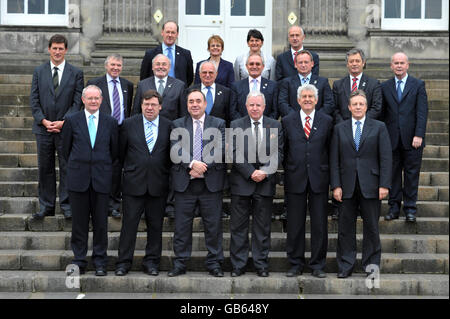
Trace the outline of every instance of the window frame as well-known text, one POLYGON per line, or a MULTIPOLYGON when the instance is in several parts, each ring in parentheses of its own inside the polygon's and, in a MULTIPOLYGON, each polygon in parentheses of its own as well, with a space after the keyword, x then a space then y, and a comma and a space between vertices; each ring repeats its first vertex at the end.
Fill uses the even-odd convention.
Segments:
MULTIPOLYGON (((17 13, 7 13, 7 0, 1 0, 0 6, 1 14, 0 25, 28 26, 61 26, 65 27, 69 26, 69 0, 65 0, 65 14, 48 14, 48 0, 45 0, 45 12, 47 13, 41 14, 17 13)), ((24 0, 24 11, 27 11, 28 7, 28 0, 24 0)))

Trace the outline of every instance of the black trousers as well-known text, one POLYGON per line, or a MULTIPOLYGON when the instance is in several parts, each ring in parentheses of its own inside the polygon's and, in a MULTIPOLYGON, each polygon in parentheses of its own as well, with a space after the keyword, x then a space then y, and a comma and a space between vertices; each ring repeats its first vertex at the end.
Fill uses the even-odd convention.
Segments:
POLYGON ((120 164, 115 164, 113 167, 113 176, 111 188, 111 192, 109 198, 109 211, 115 210, 120 211, 122 198, 121 188, 122 170, 120 164))
POLYGON ((185 192, 175 192, 175 226, 173 246, 175 255, 174 263, 174 267, 186 269, 186 262, 190 259, 192 248, 192 228, 195 209, 197 202, 200 207, 200 212, 204 228, 206 248, 207 248, 206 267, 209 271, 218 267, 223 263, 223 250, 222 245, 223 237, 221 216, 223 192, 211 192, 207 189, 204 179, 192 179, 189 184, 185 192))
POLYGON ((307 210, 309 210, 311 223, 311 258, 309 263, 309 267, 314 270, 323 270, 326 265, 326 257, 328 245, 328 192, 316 193, 312 192, 309 181, 305 192, 299 194, 293 193, 285 193, 288 200, 287 223, 287 238, 286 247, 288 259, 291 265, 303 270, 305 263, 305 234, 307 210))
POLYGON ((86 192, 77 192, 69 191, 69 195, 72 211, 72 231, 71 244, 74 255, 73 263, 78 265, 81 268, 86 268, 87 264, 86 258, 88 247, 89 221, 92 216, 93 234, 93 245, 92 260, 93 264, 96 268, 101 267, 106 267, 107 263, 107 256, 108 236, 107 231, 108 209, 108 204, 109 194, 95 192, 91 184, 86 192))
POLYGON ((381 202, 378 198, 374 199, 367 199, 362 196, 357 178, 355 189, 352 198, 348 199, 343 199, 342 206, 342 213, 339 218, 338 225, 337 261, 339 272, 352 273, 356 262, 357 249, 356 240, 356 231, 357 209, 359 204, 363 225, 362 265, 364 271, 367 265, 373 264, 380 267, 381 253, 381 245, 379 233, 379 222, 381 202))
POLYGON ((273 196, 262 196, 258 194, 254 194, 250 196, 231 195, 230 231, 231 233, 230 252, 231 262, 234 269, 243 269, 247 263, 249 251, 249 239, 248 235, 250 214, 252 214, 252 226, 251 245, 252 257, 254 266, 257 270, 268 269, 268 257, 270 248, 271 234, 271 219, 273 200, 273 196))
POLYGON ((137 196, 123 195, 123 210, 122 225, 120 237, 117 267, 123 267, 129 270, 132 264, 136 242, 137 232, 142 213, 144 212, 147 229, 147 241, 143 263, 147 268, 159 268, 162 249, 162 234, 164 214, 166 200, 166 196, 156 197, 146 194, 142 196, 137 196))
POLYGON ((403 198, 403 210, 405 214, 410 213, 415 214, 417 210, 416 204, 418 193, 418 189, 423 150, 423 146, 417 149, 405 150, 400 142, 399 145, 393 153, 392 187, 389 196, 389 201, 390 211, 395 214, 399 214, 402 200, 403 198))
POLYGON ((62 155, 62 141, 59 133, 53 133, 49 135, 36 134, 38 165, 38 178, 39 186, 38 185, 40 212, 51 211, 55 210, 56 194, 56 180, 55 157, 55 151, 58 155, 59 165, 59 198, 61 210, 66 211, 70 210, 69 199, 66 180, 66 162, 62 155))

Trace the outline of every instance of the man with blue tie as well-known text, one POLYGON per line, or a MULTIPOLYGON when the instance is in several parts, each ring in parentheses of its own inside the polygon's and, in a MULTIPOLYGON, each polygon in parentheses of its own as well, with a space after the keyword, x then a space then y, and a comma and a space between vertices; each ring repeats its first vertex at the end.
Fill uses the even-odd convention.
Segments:
POLYGON ((298 103, 297 96, 298 87, 307 84, 313 84, 318 90, 319 94, 317 104, 315 110, 329 115, 333 114, 335 106, 331 89, 327 78, 318 76, 312 72, 314 61, 311 52, 302 49, 295 57, 295 65, 297 69, 297 74, 286 78, 279 83, 279 98, 278 102, 279 108, 279 112, 283 118, 291 112, 300 112, 301 107, 298 103))
MULTIPOLYGON (((113 116, 117 121, 120 128, 125 118, 129 117, 131 113, 133 93, 133 83, 120 76, 123 66, 123 57, 119 54, 111 54, 106 58, 105 63, 106 75, 92 79, 87 82, 87 85, 95 85, 99 87, 104 94, 100 108, 100 112, 113 116)), ((112 190, 109 202, 109 210, 112 217, 116 218, 120 218, 120 212, 121 196, 120 192, 121 178, 121 171, 119 167, 115 167, 114 170, 112 190)))
POLYGON ((102 100, 102 94, 101 89, 94 85, 90 85, 83 90, 82 99, 85 109, 67 116, 62 132, 63 146, 63 155, 67 162, 67 176, 70 204, 73 211, 71 244, 74 255, 73 263, 79 267, 81 275, 86 271, 87 263, 86 256, 88 248, 89 221, 92 217, 93 231, 93 243, 92 262, 96 271, 95 276, 106 276, 108 236, 107 226, 108 212, 108 202, 113 176, 113 168, 118 158, 118 121, 111 116, 99 111, 102 100))
POLYGON ((188 88, 193 80, 193 62, 190 51, 175 44, 179 33, 179 27, 175 21, 168 21, 163 24, 161 35, 163 39, 163 43, 154 48, 146 51, 141 65, 140 74, 140 80, 143 80, 154 75, 152 68, 152 61, 155 56, 162 53, 170 59, 171 66, 169 72, 170 77, 183 81, 188 88))
POLYGON ((381 254, 381 245, 378 227, 382 200, 388 195, 391 186, 392 168, 392 150, 387 129, 384 123, 373 119, 367 116, 367 101, 364 91, 356 90, 350 96, 348 108, 352 114, 351 118, 340 123, 335 126, 330 147, 330 183, 334 198, 343 205, 338 222, 338 239, 337 250, 338 278, 345 278, 350 277, 356 264, 357 249, 356 240, 356 223, 359 206, 363 224, 362 263, 363 271, 368 273, 380 266, 381 254))
POLYGON ((406 54, 400 52, 393 55, 391 59, 391 68, 396 76, 382 83, 383 107, 382 117, 387 127, 392 145, 393 157, 393 169, 392 188, 389 198, 389 213, 384 217, 387 221, 399 218, 401 203, 403 199, 403 209, 407 222, 415 222, 417 209, 416 205, 421 164, 426 132, 428 108, 427 95, 424 81, 413 77, 408 74, 409 62, 406 54))
POLYGON ((123 181, 123 218, 120 238, 118 259, 115 273, 119 276, 125 275, 130 269, 132 264, 138 227, 143 210, 147 227, 147 242, 143 264, 143 272, 154 276, 158 275, 162 246, 162 238, 163 220, 169 183, 169 176, 171 163, 170 158, 170 141, 171 121, 159 115, 163 98, 154 90, 149 90, 143 94, 141 103, 142 113, 134 116, 126 120, 120 130, 119 142, 120 146, 120 163, 124 170, 123 181))

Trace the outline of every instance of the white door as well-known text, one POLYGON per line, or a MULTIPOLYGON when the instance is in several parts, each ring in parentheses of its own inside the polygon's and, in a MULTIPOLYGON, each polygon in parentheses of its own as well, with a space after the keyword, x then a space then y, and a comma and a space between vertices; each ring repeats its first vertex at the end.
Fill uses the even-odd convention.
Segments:
POLYGON ((272 54, 272 0, 179 0, 179 20, 180 32, 178 40, 178 44, 183 47, 190 50, 193 56, 194 64, 209 57, 209 53, 207 50, 207 41, 210 36, 215 34, 221 36, 224 41, 224 50, 222 58, 233 63, 237 56, 249 50, 246 42, 247 34, 250 29, 257 29, 264 35, 264 44, 262 49, 265 55, 272 54))

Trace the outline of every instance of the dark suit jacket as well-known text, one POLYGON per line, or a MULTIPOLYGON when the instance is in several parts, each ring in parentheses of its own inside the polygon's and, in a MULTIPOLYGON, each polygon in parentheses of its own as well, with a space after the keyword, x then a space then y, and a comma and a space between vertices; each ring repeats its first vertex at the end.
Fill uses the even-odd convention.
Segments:
MULTIPOLYGON (((298 113, 301 108, 297 101, 297 91, 299 86, 301 86, 301 82, 298 73, 295 75, 287 78, 279 82, 279 97, 278 101, 279 105, 279 112, 281 116, 285 116, 294 111, 298 113)), ((310 79, 309 83, 315 86, 318 90, 318 100, 315 109, 329 115, 333 114, 335 107, 332 91, 327 78, 317 76, 313 74, 310 79)))
POLYGON ((422 147, 425 147, 425 134, 426 130, 428 109, 427 94, 425 88, 425 83, 421 80, 408 75, 404 88, 401 101, 398 101, 396 90, 395 81, 393 78, 382 83, 383 109, 382 118, 386 125, 391 139, 391 143, 394 151, 401 142, 404 149, 412 149, 412 141, 414 136, 423 137, 422 147))
MULTIPOLYGON (((277 57, 276 66, 276 80, 279 81, 285 78, 298 74, 298 71, 295 66, 290 48, 289 50, 282 53, 277 57)), ((314 65, 312 71, 313 75, 319 76, 319 57, 317 53, 313 51, 309 51, 313 57, 314 65)))
POLYGON ((152 196, 166 196, 169 188, 169 178, 171 162, 170 159, 170 134, 172 125, 171 121, 161 116, 159 118, 158 136, 153 148, 152 153, 150 153, 146 142, 142 115, 136 115, 124 121, 120 131, 119 139, 120 149, 120 163, 124 170, 122 182, 123 184, 122 191, 124 195, 141 196, 147 193, 152 196))
MULTIPOLYGON (((368 76, 363 73, 358 88, 364 91, 366 95, 368 108, 366 116, 373 119, 378 119, 381 113, 382 105, 381 87, 378 80, 368 76)), ((351 118, 351 113, 348 108, 350 93, 351 93, 350 78, 349 75, 339 80, 338 80, 333 83, 333 94, 336 107, 334 115, 336 123, 339 123, 350 118, 351 118)))
POLYGON ((50 121, 63 121, 68 114, 76 112, 80 110, 82 105, 81 96, 84 85, 83 71, 73 66, 66 61, 65 66, 58 90, 57 95, 55 92, 52 79, 53 71, 51 70, 50 61, 48 61, 36 68, 33 75, 31 88, 30 103, 34 120, 32 132, 38 134, 51 135, 41 123, 44 118, 50 121))
MULTIPOLYGON (((265 196, 274 196, 276 183, 276 171, 283 158, 283 133, 282 126, 280 122, 264 115, 263 120, 263 128, 266 129, 263 133, 263 138, 260 145, 263 147, 259 154, 267 155, 272 163, 260 160, 257 164, 250 161, 252 157, 249 158, 249 154, 255 154, 254 140, 251 134, 249 140, 250 144, 246 143, 243 149, 240 146, 235 137, 232 142, 233 152, 233 164, 230 176, 230 180, 231 194, 245 196, 249 196, 255 193, 265 196), (264 180, 258 183, 254 182, 251 178, 252 173, 257 169, 265 170, 264 167, 270 165, 275 169, 275 172, 265 171, 269 174, 264 180), (240 162, 238 154, 243 155, 244 163, 240 162), (277 141, 276 147, 271 149, 271 143, 277 141)), ((248 115, 231 122, 231 128, 235 129, 240 128, 244 130, 251 129, 251 120, 248 115)))
MULTIPOLYGON (((203 160, 208 166, 207 170, 204 175, 205 182, 207 189, 211 192, 215 192, 222 191, 224 187, 226 169, 224 157, 225 151, 225 121, 221 119, 212 116, 206 115, 205 120, 203 134, 203 156, 206 156, 205 149, 206 146, 211 147, 211 152, 215 151, 212 144, 221 149, 221 154, 220 161, 215 161, 213 156, 218 153, 210 153, 211 161, 204 159, 203 160), (210 136, 204 131, 209 128, 218 129, 220 132, 220 136, 210 136)), ((174 121, 171 136, 171 148, 183 145, 184 149, 182 147, 178 148, 178 155, 181 159, 183 150, 186 156, 185 161, 178 162, 174 160, 173 154, 170 156, 173 163, 171 171, 172 182, 174 186, 174 190, 178 192, 184 192, 187 188, 191 179, 189 173, 190 170, 189 165, 193 159, 193 140, 194 138, 192 117, 187 115, 174 121), (188 134, 187 139, 183 141, 181 135, 177 134, 181 129, 188 134)))
MULTIPOLYGON (((230 110, 231 98, 231 90, 224 86, 216 83, 216 87, 213 107, 209 115, 220 118, 226 121, 227 127, 230 122, 231 114, 230 110)), ((187 90, 185 90, 183 97, 183 105, 187 105, 187 90)), ((201 89, 201 84, 196 84, 189 89, 201 89)), ((184 108, 185 115, 187 115, 187 107, 184 108)))
MULTIPOLYGON (((106 76, 107 75, 92 79, 88 81, 86 86, 92 85, 96 85, 102 90, 102 94, 103 98, 102 103, 100 107, 100 111, 110 115, 112 114, 112 109, 111 104, 108 87, 107 78, 106 76)), ((130 116, 132 107, 133 89, 133 83, 124 78, 120 77, 119 78, 121 86, 124 103, 124 117, 126 118, 130 116)))
MULTIPOLYGON (((248 77, 244 79, 233 83, 231 87, 232 92, 231 109, 231 120, 235 120, 248 115, 246 107, 246 100, 247 96, 250 91, 249 86, 249 82, 248 77)), ((269 80, 265 78, 261 77, 261 82, 260 91, 264 94, 265 98, 266 106, 265 105, 264 115, 268 116, 274 119, 278 119, 278 103, 277 105, 278 97, 278 87, 276 82, 269 80)))
MULTIPOLYGON (((183 94, 185 87, 185 83, 169 76, 163 93, 163 99, 162 108, 159 114, 170 120, 173 120, 183 116, 186 114, 186 104, 183 104, 183 94)), ((157 90, 155 83, 155 77, 151 75, 151 77, 141 81, 138 83, 135 97, 134 98, 133 110, 132 114, 142 114, 141 104, 141 100, 142 96, 148 89, 157 90)))
MULTIPOLYGON (((181 47, 177 45, 175 47, 175 78, 184 82, 188 86, 192 83, 193 79, 193 62, 190 51, 181 47)), ((162 50, 162 46, 161 44, 156 47, 152 49, 146 50, 145 55, 142 61, 140 72, 140 79, 141 81, 149 77, 153 76, 152 63, 153 58, 160 53, 163 54, 162 50)))
POLYGON ((362 132, 359 151, 357 152, 355 147, 352 129, 352 120, 350 119, 335 125, 330 150, 330 170, 331 190, 341 186, 343 193, 343 199, 347 199, 351 198, 354 192, 356 183, 356 178, 358 175, 359 184, 362 194, 366 199, 379 199, 379 187, 390 188, 392 175, 392 149, 390 143, 388 132, 384 123, 370 118, 366 117, 362 132))
POLYGON ((284 147, 284 186, 286 192, 295 193, 302 193, 306 191, 308 180, 314 193, 319 193, 328 192, 329 188, 329 146, 331 141, 333 126, 333 120, 331 116, 316 111, 314 117, 309 138, 307 140, 301 120, 300 111, 292 112, 282 119, 285 140, 284 147))
POLYGON ((113 170, 113 166, 116 162, 118 158, 118 125, 116 120, 112 117, 106 114, 100 112, 96 137, 94 147, 92 150, 85 112, 83 110, 66 117, 62 132, 63 148, 63 155, 67 162, 67 186, 69 191, 80 192, 85 192, 91 183, 95 191, 99 193, 109 194, 111 190, 113 170))
MULTIPOLYGON (((227 87, 228 88, 230 88, 232 83, 234 82, 234 72, 233 65, 231 62, 221 59, 220 60, 217 76, 215 82, 215 83, 220 84, 227 87)), ((197 63, 196 67, 195 74, 194 84, 200 84, 201 82, 199 72, 199 68, 201 64, 205 61, 209 60, 210 59, 206 59, 197 63)))

